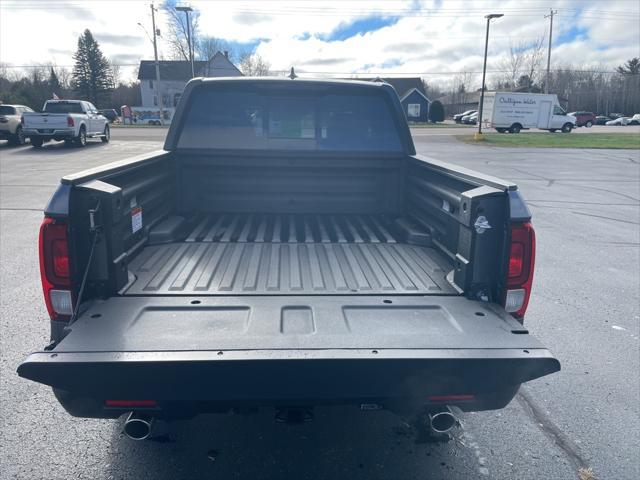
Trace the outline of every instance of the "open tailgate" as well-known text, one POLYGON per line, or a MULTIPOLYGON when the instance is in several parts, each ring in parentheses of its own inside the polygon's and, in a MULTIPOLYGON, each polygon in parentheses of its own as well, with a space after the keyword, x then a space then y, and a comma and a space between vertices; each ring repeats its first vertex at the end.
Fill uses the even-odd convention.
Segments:
POLYGON ((460 296, 259 297, 119 297, 93 302, 71 327, 67 336, 51 350, 31 354, 17 369, 20 376, 66 391, 95 398, 147 398, 182 401, 328 401, 458 394, 489 394, 560 370, 559 362, 514 319, 497 306, 471 301, 460 296))

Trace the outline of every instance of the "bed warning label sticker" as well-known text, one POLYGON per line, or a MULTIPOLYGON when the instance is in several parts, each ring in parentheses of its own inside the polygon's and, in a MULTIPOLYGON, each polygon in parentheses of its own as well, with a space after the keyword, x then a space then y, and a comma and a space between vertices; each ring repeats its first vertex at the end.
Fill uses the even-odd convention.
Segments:
POLYGON ((131 210, 131 212, 132 232, 134 233, 141 229, 142 227, 142 208, 140 207, 136 207, 131 210))

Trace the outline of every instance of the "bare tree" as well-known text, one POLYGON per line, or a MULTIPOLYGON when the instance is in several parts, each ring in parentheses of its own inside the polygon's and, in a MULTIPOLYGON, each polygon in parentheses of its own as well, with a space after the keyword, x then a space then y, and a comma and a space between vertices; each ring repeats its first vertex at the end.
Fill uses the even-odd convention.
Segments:
MULTIPOLYGON (((175 9, 176 2, 172 1, 166 1, 162 7, 168 18, 168 34, 164 37, 171 49, 171 57, 175 60, 190 60, 189 53, 189 40, 186 15, 182 12, 175 9)), ((189 16, 191 43, 195 46, 199 45, 200 41, 200 34, 198 26, 199 22, 199 12, 194 9, 189 16)), ((196 48, 194 48, 194 58, 196 54, 196 48)))
POLYGON ((111 73, 114 89, 120 82, 121 84, 121 67, 115 63, 114 63, 113 59, 109 61, 111 73))
POLYGON ((241 56, 239 64, 239 68, 245 76, 268 76, 270 73, 270 63, 264 59, 257 53, 246 53, 241 56))
POLYGON ((228 52, 230 58, 234 58, 236 54, 233 48, 231 48, 227 42, 215 37, 202 37, 196 46, 197 56, 203 60, 210 60, 218 51, 223 52, 228 52))
POLYGON ((545 37, 541 36, 535 40, 533 44, 524 52, 523 59, 523 64, 524 74, 528 76, 529 82, 528 89, 530 92, 537 81, 539 83, 541 77, 542 63, 545 51, 544 44, 545 37))
POLYGON ((523 45, 510 42, 509 56, 499 63, 499 70, 504 70, 504 74, 500 78, 499 83, 504 86, 512 88, 516 85, 521 73, 522 66, 524 62, 523 53, 523 45))

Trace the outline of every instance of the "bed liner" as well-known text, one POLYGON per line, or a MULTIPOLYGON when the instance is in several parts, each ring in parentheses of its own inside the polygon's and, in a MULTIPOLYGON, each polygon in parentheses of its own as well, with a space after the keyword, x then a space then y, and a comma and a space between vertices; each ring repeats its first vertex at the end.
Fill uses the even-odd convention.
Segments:
POLYGON ((403 243, 392 220, 385 216, 359 215, 284 215, 208 214, 196 220, 183 242, 148 246, 129 264, 129 270, 137 278, 125 291, 125 295, 281 295, 388 294, 458 294, 445 277, 452 267, 447 259, 433 248, 403 243))

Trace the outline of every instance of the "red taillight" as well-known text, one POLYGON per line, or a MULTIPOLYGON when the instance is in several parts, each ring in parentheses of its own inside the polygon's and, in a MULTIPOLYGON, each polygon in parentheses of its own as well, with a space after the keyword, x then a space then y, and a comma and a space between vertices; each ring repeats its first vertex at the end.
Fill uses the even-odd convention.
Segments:
POLYGON ((526 222, 519 224, 513 224, 510 231, 511 235, 510 249, 507 278, 507 289, 505 297, 505 309, 518 317, 522 317, 526 311, 530 296, 533 277, 535 258, 535 232, 530 222, 526 222))
POLYGON ((72 299, 70 267, 68 248, 67 226, 65 222, 58 219, 46 217, 43 221, 40 229, 39 246, 41 280, 47 309, 51 318, 55 320, 65 320, 72 314, 72 299))
POLYGON ((70 127, 74 127, 75 123, 73 118, 69 116, 68 118, 67 116, 67 126, 70 127))
POLYGON ((157 406, 157 402, 154 400, 105 400, 105 406, 111 408, 153 408, 157 406))
POLYGON ((451 395, 429 396, 428 399, 431 402, 441 402, 443 403, 473 401, 475 400, 475 395, 469 394, 462 394, 460 395, 451 395))

